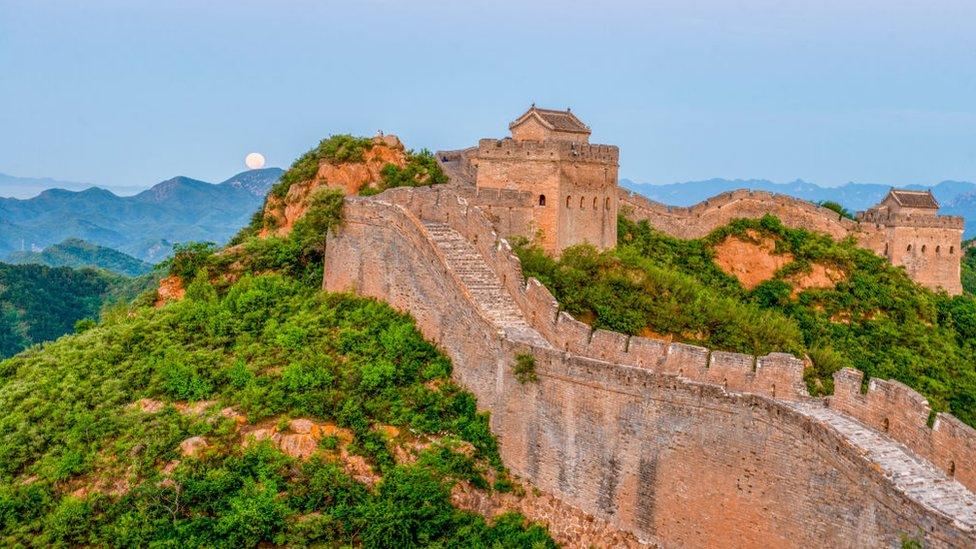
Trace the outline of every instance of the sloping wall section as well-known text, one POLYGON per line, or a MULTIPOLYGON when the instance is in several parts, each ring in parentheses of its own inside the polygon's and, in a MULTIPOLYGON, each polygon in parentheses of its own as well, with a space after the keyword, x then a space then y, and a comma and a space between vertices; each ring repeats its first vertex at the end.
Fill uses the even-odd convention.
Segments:
POLYGON ((456 379, 477 394, 479 405, 488 410, 506 465, 538 488, 590 514, 666 547, 730 546, 743 547, 790 546, 899 547, 904 537, 922 539, 931 547, 970 547, 976 544, 976 497, 959 482, 975 486, 976 432, 943 413, 930 428, 923 398, 899 385, 875 380, 864 396, 855 372, 838 373, 836 395, 827 402, 806 396, 801 363, 789 355, 753 357, 591 329, 561 311, 550 293, 535 280, 523 281, 518 260, 495 234, 490 219, 451 189, 393 189, 375 197, 346 199, 346 224, 328 239, 324 286, 328 290, 351 290, 380 299, 414 315, 423 334, 443 348, 454 362, 456 379), (538 337, 512 334, 486 314, 484 296, 477 298, 424 224, 431 221, 446 224, 464 238, 496 275, 503 291, 514 300, 538 337), (533 355, 539 381, 521 385, 510 372, 517 353, 533 355))

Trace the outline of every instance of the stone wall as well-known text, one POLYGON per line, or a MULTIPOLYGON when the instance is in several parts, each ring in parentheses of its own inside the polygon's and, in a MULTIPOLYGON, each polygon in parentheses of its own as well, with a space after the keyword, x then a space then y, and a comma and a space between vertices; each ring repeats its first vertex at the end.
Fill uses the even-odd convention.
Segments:
POLYGON ((652 201, 638 194, 620 188, 619 193, 620 206, 629 210, 631 218, 647 221, 653 227, 673 236, 685 239, 699 238, 737 218, 758 218, 768 214, 777 216, 786 226, 824 233, 838 240, 853 236, 859 245, 889 259, 895 266, 902 266, 913 280, 929 288, 943 288, 951 295, 961 294, 960 250, 963 227, 962 218, 949 216, 893 214, 881 216, 863 215, 856 221, 845 218, 833 211, 793 197, 760 191, 738 190, 721 194, 690 207, 673 207, 652 201))
POLYGON ((647 220, 652 227, 677 237, 685 239, 700 238, 738 218, 758 218, 768 214, 776 216, 789 226, 827 234, 836 239, 841 239, 858 231, 858 223, 843 217, 833 211, 802 200, 783 195, 760 191, 738 190, 720 194, 690 207, 667 206, 621 188, 619 192, 621 206, 630 208, 632 217, 638 220, 647 220))
MULTIPOLYGON (((864 458, 865 451, 827 426, 798 412, 788 403, 809 401, 802 380, 802 364, 791 356, 775 354, 759 358, 591 329, 561 312, 551 294, 534 279, 523 283, 518 260, 495 234, 490 219, 466 197, 448 189, 396 189, 370 199, 347 200, 347 222, 337 235, 328 237, 325 288, 331 290, 352 290, 387 301, 414 316, 423 335, 441 346, 454 361, 456 379, 475 393, 482 407, 492 411, 492 430, 499 436, 504 462, 539 488, 622 529, 667 546, 760 546, 781 545, 898 546, 901 534, 922 534, 931 546, 972 546, 974 533, 893 487, 883 471, 864 458), (471 296, 429 237, 420 218, 447 222, 476 247, 531 323, 552 345, 539 346, 511 342, 472 306, 471 296), (522 386, 510 375, 516 353, 531 353, 535 358, 540 382, 522 386)), ((836 393, 829 406, 888 434, 972 488, 976 482, 970 463, 976 452, 976 434, 953 417, 941 413, 931 428, 927 426, 927 403, 911 390, 888 382, 873 381, 872 390, 862 397, 855 373, 839 372, 836 393)))

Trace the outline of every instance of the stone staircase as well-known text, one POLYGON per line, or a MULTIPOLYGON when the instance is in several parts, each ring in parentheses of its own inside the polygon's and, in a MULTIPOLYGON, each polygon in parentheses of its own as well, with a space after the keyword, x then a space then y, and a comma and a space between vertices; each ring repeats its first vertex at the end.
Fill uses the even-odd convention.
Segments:
POLYGON ((535 330, 529 325, 512 297, 502 285, 501 281, 481 256, 473 245, 459 233, 446 224, 433 221, 422 221, 435 243, 440 248, 446 259, 449 268, 460 278, 472 297, 476 305, 486 317, 510 338, 523 342, 545 347, 551 347, 549 343, 535 330))
POLYGON ((914 455, 906 448, 889 437, 868 428, 851 418, 814 402, 796 402, 788 404, 792 408, 833 428, 863 452, 865 457, 876 464, 891 481, 894 486, 915 500, 953 519, 962 530, 976 531, 976 496, 960 483, 948 478, 930 463, 914 455))

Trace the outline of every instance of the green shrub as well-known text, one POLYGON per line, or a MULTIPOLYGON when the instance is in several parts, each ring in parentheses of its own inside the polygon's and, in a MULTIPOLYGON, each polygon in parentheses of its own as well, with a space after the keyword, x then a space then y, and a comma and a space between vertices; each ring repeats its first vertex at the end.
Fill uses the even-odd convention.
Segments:
MULTIPOLYGON (((480 516, 452 507, 449 492, 455 482, 469 482, 487 489, 486 467, 506 479, 496 443, 472 396, 450 381, 450 361, 420 335, 411 319, 381 303, 345 294, 327 294, 291 276, 286 268, 281 274, 245 274, 228 286, 212 285, 206 276, 196 277, 183 300, 158 308, 147 306, 108 316, 99 325, 0 363, 0 534, 6 545, 242 546, 271 545, 361 546, 394 540, 407 546, 554 546, 544 529, 515 516, 489 525, 480 516), (242 448, 233 420, 221 419, 217 410, 230 405, 254 424, 273 418, 305 417, 350 427, 356 438, 347 449, 364 455, 383 479, 374 492, 348 475, 333 460, 341 442, 335 437, 322 438, 323 452, 302 463, 286 457, 267 442, 242 448), (379 424, 396 426, 417 436, 435 436, 449 442, 434 446, 414 464, 397 464, 379 424), (144 412, 130 405, 139 398, 155 398, 167 403, 217 401, 204 415, 183 414, 171 405, 158 412, 144 412), (125 494, 71 497, 71 490, 99 479, 132 481, 125 494), (180 457, 179 443, 192 436, 205 436, 209 450, 196 458, 180 457), (452 451, 451 441, 466 441, 476 449, 471 457, 452 451), (164 483, 159 468, 178 458, 181 462, 164 483)), ((259 249, 267 256, 247 259, 263 266, 293 255, 280 240, 259 249)), ((188 271, 218 273, 225 258, 211 255, 188 271)))
POLYGON ((522 384, 533 382, 537 382, 538 378, 535 369, 535 358, 529 354, 518 354, 513 369, 513 373, 517 381, 522 384))

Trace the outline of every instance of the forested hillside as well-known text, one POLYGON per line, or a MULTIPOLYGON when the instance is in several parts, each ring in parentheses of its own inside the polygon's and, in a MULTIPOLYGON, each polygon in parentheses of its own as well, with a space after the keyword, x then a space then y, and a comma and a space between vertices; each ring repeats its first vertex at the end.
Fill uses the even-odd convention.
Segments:
POLYGON ((0 262, 0 359, 10 356, 33 344, 55 339, 73 330, 76 322, 83 319, 97 319, 103 306, 111 302, 131 299, 149 283, 149 279, 136 280, 102 271, 91 269, 54 268, 38 265, 11 265, 0 262))
POLYGON ((113 249, 92 244, 80 239, 72 238, 46 248, 40 252, 12 252, 8 257, 7 262, 14 264, 38 264, 53 267, 70 267, 74 268, 91 267, 129 276, 138 276, 150 272, 154 267, 150 264, 113 249))
POLYGON ((244 230, 233 247, 217 251, 209 245, 182 246, 167 266, 172 285, 186 290, 168 300, 141 300, 127 308, 116 308, 99 325, 0 363, 0 524, 4 545, 185 546, 253 547, 257 545, 407 547, 554 547, 546 529, 511 511, 487 520, 458 502, 516 500, 526 495, 504 469, 486 415, 477 412, 474 397, 450 381, 451 362, 420 336, 411 319, 376 301, 320 291, 325 234, 342 220, 342 192, 320 188, 304 205, 304 214, 285 236, 260 236, 244 230))
POLYGON ((845 366, 854 367, 873 377, 898 379, 927 396, 935 410, 947 410, 971 425, 976 425, 976 302, 971 295, 952 297, 917 286, 900 269, 849 241, 838 243, 825 236, 786 228, 774 217, 751 221, 741 219, 699 240, 681 241, 623 217, 619 218, 618 249, 601 253, 588 246, 570 248, 557 262, 524 243, 517 247, 526 276, 534 276, 549 288, 568 312, 593 326, 633 334, 668 337, 713 348, 761 355, 777 350, 812 359, 805 376, 812 394, 829 394, 833 390, 832 373, 845 366))

